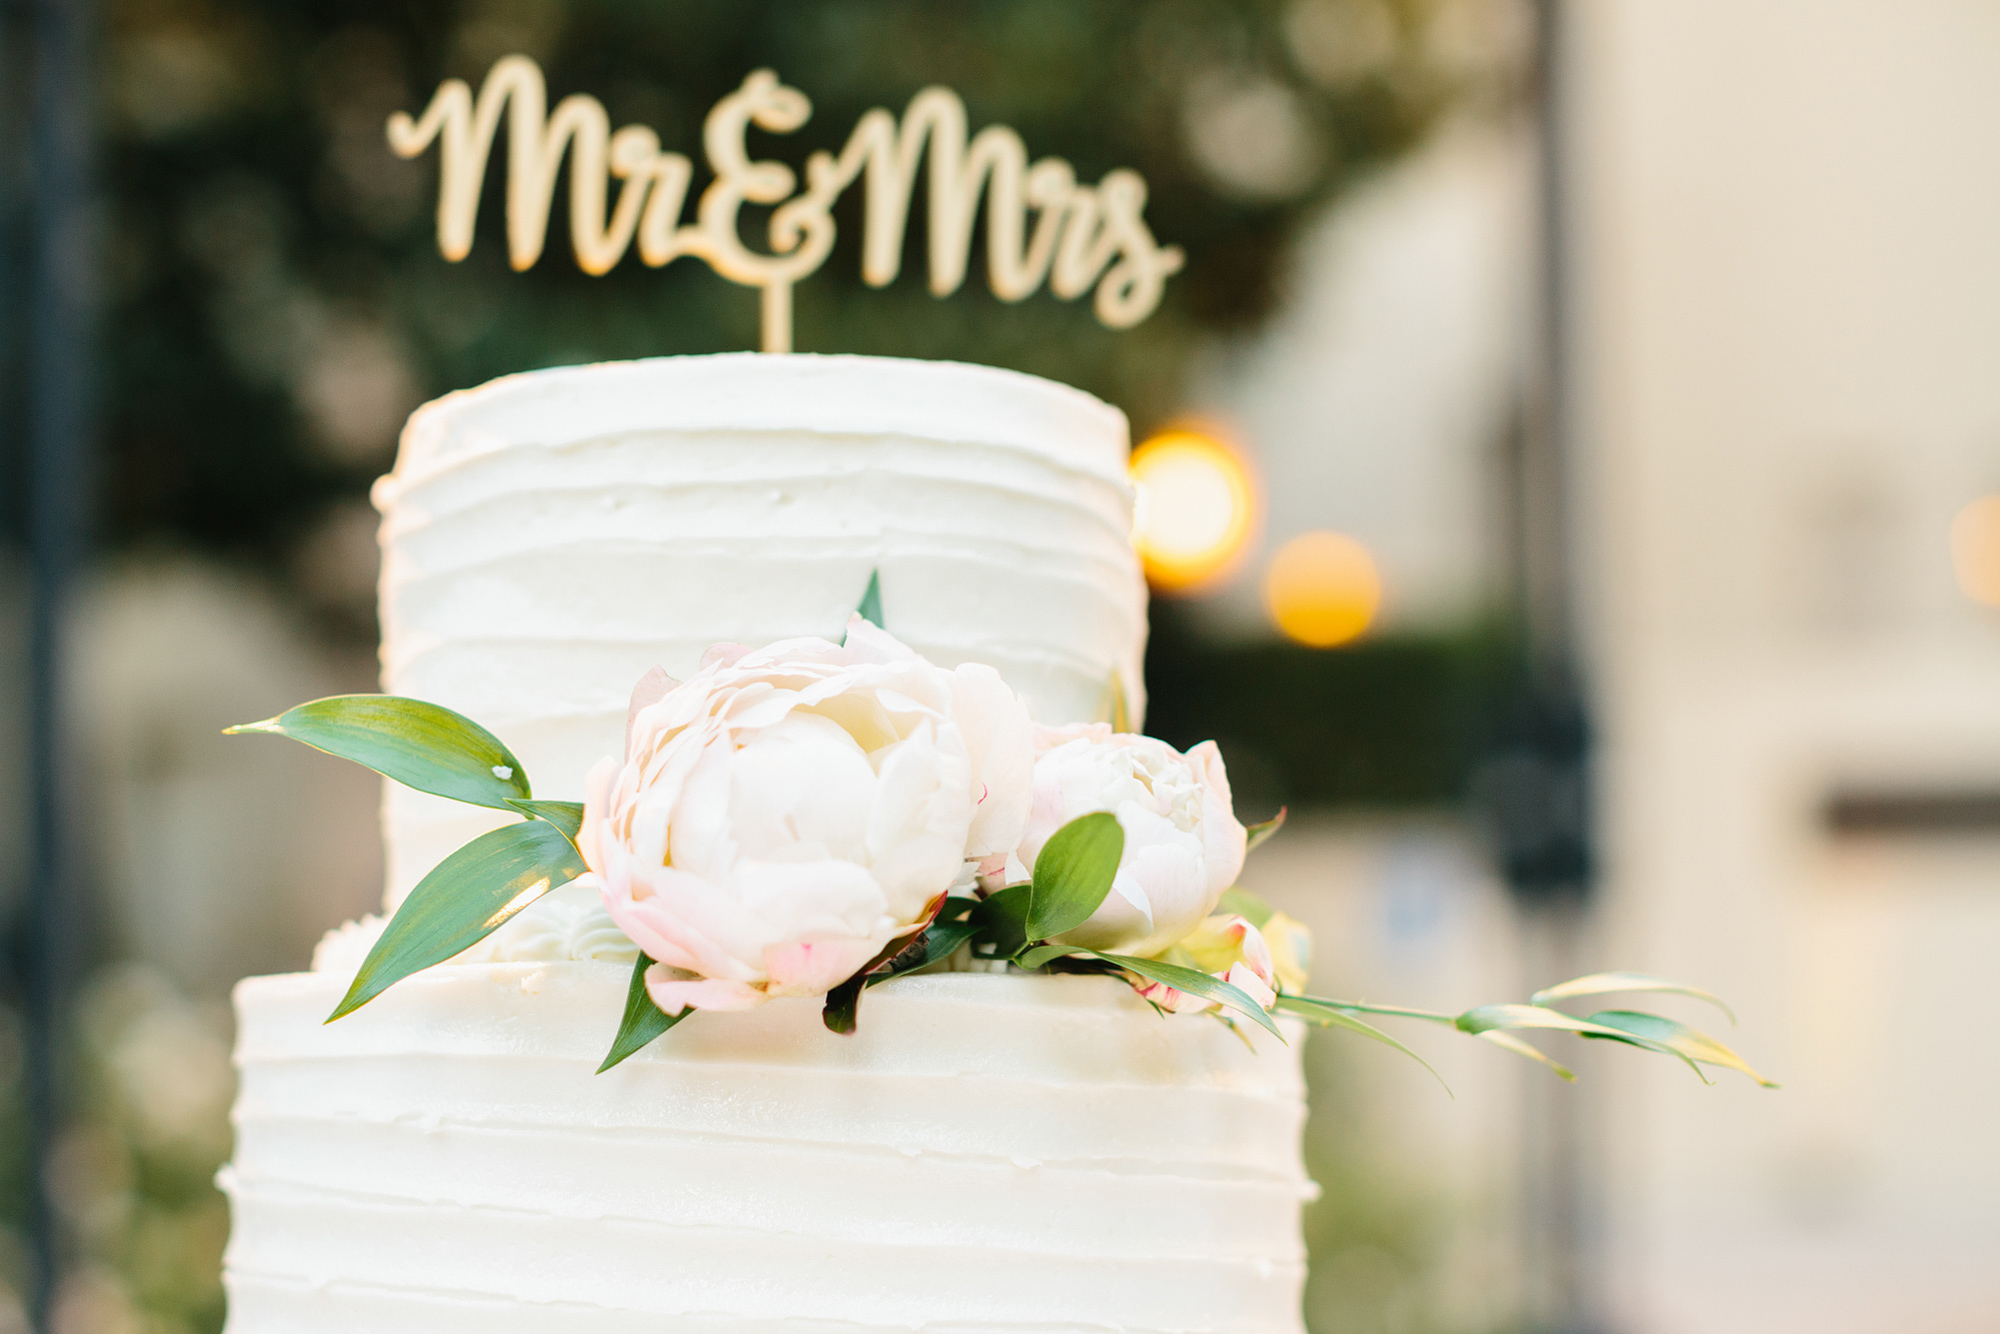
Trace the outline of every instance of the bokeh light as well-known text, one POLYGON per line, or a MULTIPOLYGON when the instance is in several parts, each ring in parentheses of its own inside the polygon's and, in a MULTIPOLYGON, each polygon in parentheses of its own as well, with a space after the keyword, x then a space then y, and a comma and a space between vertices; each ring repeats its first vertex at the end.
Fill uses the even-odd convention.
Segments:
POLYGON ((1955 518, 1951 530, 1951 549, 1954 571, 1961 590, 1969 597, 1985 606, 2000 607, 2000 495, 1986 495, 1966 505, 1955 518))
POLYGON ((1381 604, 1381 582, 1374 560, 1366 548, 1352 537, 1329 531, 1312 531, 1289 540, 1274 555, 1264 578, 1265 605, 1280 630, 1293 640, 1314 647, 1332 647, 1355 639, 1370 627, 1381 604))
POLYGON ((1212 581, 1228 569, 1241 552, 1255 523, 1255 493, 1247 467, 1235 451, 1210 435, 1187 429, 1175 429, 1153 436, 1132 453, 1130 471, 1139 498, 1134 538, 1149 580, 1161 590, 1182 592, 1212 581))

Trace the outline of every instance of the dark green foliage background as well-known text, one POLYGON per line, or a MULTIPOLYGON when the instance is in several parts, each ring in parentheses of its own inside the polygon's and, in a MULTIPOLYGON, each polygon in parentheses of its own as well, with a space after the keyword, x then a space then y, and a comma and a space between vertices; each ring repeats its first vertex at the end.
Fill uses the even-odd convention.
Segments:
POLYGON ((1400 6, 1401 52, 1377 74, 1331 92, 1303 77, 1288 54, 1277 0, 584 0, 571 4, 423 4, 365 0, 128 0, 110 13, 103 177, 108 190, 105 535, 118 545, 165 539, 256 561, 282 574, 293 545, 330 503, 357 496, 390 459, 390 438, 360 457, 317 449, 295 393, 305 353, 259 331, 286 326, 288 303, 387 326, 409 358, 419 398, 550 363, 754 347, 756 300, 690 260, 652 271, 632 256, 602 279, 574 267, 559 207, 542 262, 520 275, 505 263, 496 160, 472 256, 456 266, 438 257, 432 233, 435 153, 415 165, 393 159, 380 134, 390 109, 419 110, 443 76, 480 80, 494 55, 524 48, 544 62, 552 101, 574 90, 602 96, 616 124, 642 121, 698 160, 700 118, 751 69, 768 65, 814 98, 814 119, 795 136, 765 136, 763 152, 797 163, 814 147, 837 148, 864 109, 901 106, 926 83, 946 82, 964 95, 973 127, 1001 120, 1021 130, 1032 153, 1067 155, 1085 180, 1126 165, 1148 177, 1155 233, 1189 253, 1160 310, 1136 331, 1114 334, 1093 321, 1087 300, 1001 303, 985 291, 979 262, 959 295, 938 301, 924 287, 922 218, 913 219, 903 276, 880 292, 859 281, 855 210, 843 201, 841 242, 825 268, 798 291, 798 349, 951 358, 1019 368, 1076 384, 1125 407, 1140 430, 1175 410, 1186 358, 1203 332, 1251 325, 1271 308, 1288 236, 1319 206, 1373 166, 1409 148, 1452 98, 1453 82, 1427 65, 1417 36, 1423 5, 1400 6), (1209 187, 1190 158, 1183 134, 1187 88, 1216 69, 1291 86, 1332 142, 1317 175, 1284 202, 1236 203, 1209 187), (173 88, 173 61, 194 81, 207 61, 217 88, 173 88), (193 100, 195 112, 171 115, 174 96, 193 100))

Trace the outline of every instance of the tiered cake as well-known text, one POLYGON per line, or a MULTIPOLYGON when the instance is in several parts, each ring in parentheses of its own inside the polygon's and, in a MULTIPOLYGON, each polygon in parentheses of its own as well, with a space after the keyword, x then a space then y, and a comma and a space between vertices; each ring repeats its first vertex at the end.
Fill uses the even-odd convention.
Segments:
MULTIPOLYGON (((827 1032, 816 1004, 787 999, 679 1026, 612 1071, 597 1076, 637 953, 589 897, 555 892, 456 962, 417 974, 339 1023, 325 1027, 376 927, 336 933, 309 974, 251 979, 239 986, 237 1154, 224 1179, 235 1214, 226 1272, 233 1334, 377 1331, 972 1331, 1101 1329, 1289 1334, 1299 1327, 1302 1087, 1295 1050, 1194 1014, 1164 1018, 1113 978, 962 972, 911 976, 871 991, 858 1034, 827 1032)), ((1112 699, 1141 703, 1145 592, 1131 547, 1123 415, 1065 386, 987 368, 864 358, 753 355, 658 360, 519 375, 430 404, 411 419, 394 473, 382 481, 384 690, 444 704, 493 728, 551 798, 580 796, 591 764, 619 752, 632 683, 654 664, 685 677, 711 643, 837 635, 876 572, 886 627, 931 662, 991 664, 1047 724, 1106 718, 1112 699)), ((505 818, 390 786, 384 812, 391 907, 441 857, 505 818)))

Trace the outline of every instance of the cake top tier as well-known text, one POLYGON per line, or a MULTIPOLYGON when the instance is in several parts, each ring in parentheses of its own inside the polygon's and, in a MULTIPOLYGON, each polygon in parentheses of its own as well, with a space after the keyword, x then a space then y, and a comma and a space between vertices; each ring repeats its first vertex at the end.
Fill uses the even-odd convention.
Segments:
MULTIPOLYGON (((940 666, 992 665, 1048 724, 1108 717, 1113 699, 1142 710, 1146 592, 1133 547, 1124 415, 1086 393, 1028 375, 962 364, 847 356, 736 354, 580 366, 523 373, 445 397, 417 411, 405 430, 395 471, 379 483, 383 689, 444 705, 491 727, 526 765, 539 797, 575 799, 592 764, 619 751, 630 690, 650 667, 684 679, 714 643, 764 644, 807 635, 837 640, 874 576, 887 630, 940 666)), ((385 805, 393 899, 493 817, 395 789, 385 805)))
POLYGON ((1027 374, 963 363, 849 355, 734 353, 561 367, 515 374, 434 400, 413 414, 403 434, 395 469, 377 488, 378 505, 392 503, 402 488, 475 457, 522 443, 559 447, 593 439, 642 432, 783 432, 801 430, 830 435, 886 435, 1029 451, 1123 486, 1129 432, 1123 412, 1080 390, 1027 374))

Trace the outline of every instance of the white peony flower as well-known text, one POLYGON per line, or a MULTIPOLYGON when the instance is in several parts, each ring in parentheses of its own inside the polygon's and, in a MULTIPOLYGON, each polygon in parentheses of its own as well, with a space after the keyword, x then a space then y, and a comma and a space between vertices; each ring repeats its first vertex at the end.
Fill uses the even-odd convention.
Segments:
POLYGON ((1012 878, 1026 874, 1049 838, 1067 822, 1094 811, 1115 813, 1126 840, 1113 887, 1103 904, 1084 925, 1060 936, 1062 943, 1140 956, 1158 955, 1184 937, 1205 919, 1241 871, 1246 851, 1246 831, 1233 814, 1227 777, 1218 748, 1208 741, 1183 754, 1153 737, 1116 733, 1102 723, 1037 729, 1037 754, 1032 777, 1033 801, 1025 834, 1007 873, 1012 878))
POLYGON ((716 646, 684 685, 652 674, 636 690, 623 762, 603 760, 590 776, 578 845, 610 917, 658 964, 648 973, 648 990, 662 1010, 745 1008, 775 996, 822 995, 928 920, 967 860, 1017 843, 1026 819, 1033 736, 1025 708, 990 668, 971 664, 951 672, 933 665, 858 616, 841 646, 819 639, 788 640, 754 652, 737 645, 716 646))

